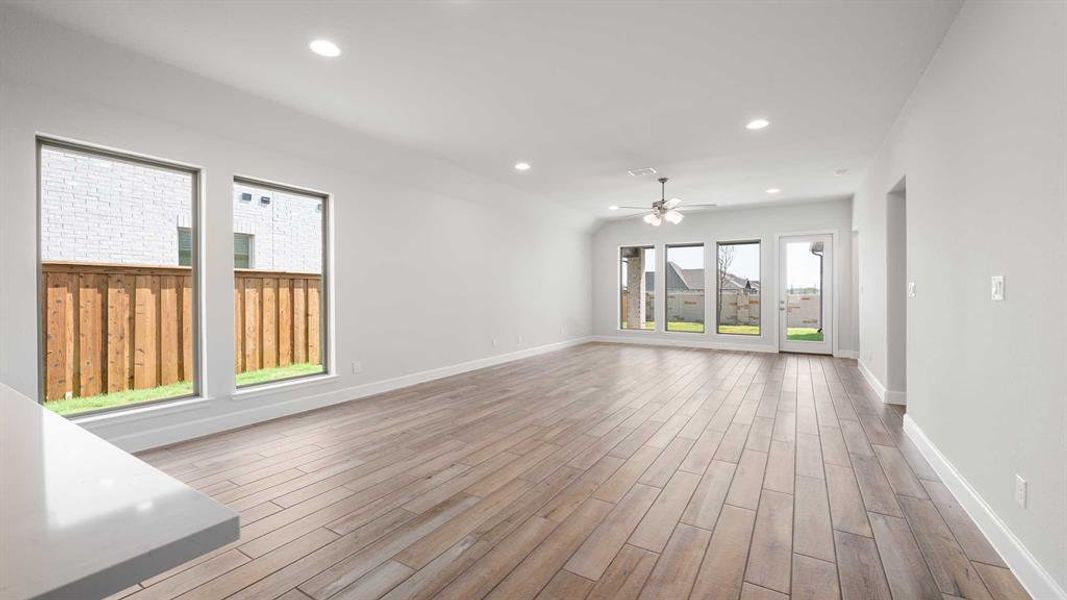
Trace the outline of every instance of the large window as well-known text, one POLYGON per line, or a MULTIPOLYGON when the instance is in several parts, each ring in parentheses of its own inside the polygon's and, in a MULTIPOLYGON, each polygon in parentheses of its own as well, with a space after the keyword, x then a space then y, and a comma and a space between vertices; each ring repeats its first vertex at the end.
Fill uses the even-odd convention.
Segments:
POLYGON ((719 243, 717 247, 717 332, 721 334, 752 335, 760 335, 761 284, 760 277, 760 243, 756 241, 719 243))
POLYGON ((186 168, 39 139, 40 265, 43 403, 51 410, 66 415, 192 395, 197 392, 197 274, 196 255, 197 219, 197 172, 186 168), (180 264, 179 240, 175 230, 188 230, 187 265, 180 264))
POLYGON ((667 245, 666 250, 666 331, 705 333, 705 287, 704 248, 703 244, 690 244, 688 245, 667 245))
POLYGON ((650 246, 624 247, 620 249, 620 328, 624 330, 655 330, 655 310, 654 305, 656 269, 655 248, 650 246))
POLYGON ((243 233, 235 234, 235 276, 234 280, 235 318, 235 368, 238 387, 323 373, 326 369, 327 313, 325 277, 327 199, 323 195, 246 180, 235 180, 233 192, 233 220, 235 229, 243 233))

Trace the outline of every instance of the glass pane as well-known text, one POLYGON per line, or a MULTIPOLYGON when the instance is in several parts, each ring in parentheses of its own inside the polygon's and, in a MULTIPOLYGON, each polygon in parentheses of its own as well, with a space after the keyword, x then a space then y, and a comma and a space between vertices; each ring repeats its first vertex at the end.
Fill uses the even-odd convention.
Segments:
POLYGON ((655 330, 654 296, 655 292, 655 247, 623 247, 620 252, 620 295, 621 299, 620 316, 620 328, 631 330, 655 330))
POLYGON ((246 234, 234 234, 234 264, 235 268, 246 269, 252 268, 251 251, 251 236, 246 234))
POLYGON ((40 237, 43 295, 41 322, 44 340, 44 406, 60 414, 73 414, 192 395, 196 388, 196 315, 193 261, 195 172, 45 144, 40 149, 40 237))
POLYGON ((787 339, 793 341, 823 341, 823 242, 789 242, 786 249, 787 339))
POLYGON ((667 331, 704 333, 705 329, 704 291, 705 283, 704 258, 704 245, 688 245, 686 246, 668 246, 666 250, 667 324, 667 331))
POLYGON ((717 288, 718 292, 717 313, 717 332, 721 334, 746 335, 760 335, 761 288, 760 277, 760 242, 719 243, 717 254, 717 288))
POLYGON ((324 373, 326 294, 323 285, 324 230, 324 197, 256 184, 235 182, 233 193, 233 225, 241 231, 234 236, 235 290, 235 367, 237 386, 241 387, 316 374, 324 373))
POLYGON ((191 266, 192 258, 192 240, 191 229, 180 227, 178 230, 178 264, 182 266, 191 266))

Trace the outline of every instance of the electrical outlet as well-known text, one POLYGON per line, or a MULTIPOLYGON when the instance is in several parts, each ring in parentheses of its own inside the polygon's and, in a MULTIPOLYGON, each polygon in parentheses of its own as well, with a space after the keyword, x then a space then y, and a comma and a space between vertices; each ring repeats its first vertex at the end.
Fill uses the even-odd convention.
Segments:
POLYGON ((351 364, 351 372, 354 374, 360 374, 362 371, 362 363, 354 360, 351 364))
POLYGON ((523 342, 523 337, 522 335, 518 335, 516 339, 518 344, 522 344, 523 342))
POLYGON ((494 348, 497 347, 498 347, 498 342, 497 338, 492 338, 491 343, 494 348))
POLYGON ((907 297, 915 297, 916 295, 915 282, 911 281, 907 283, 907 297))
POLYGON ((1028 482, 1018 474, 1015 475, 1015 492, 1014 494, 1016 503, 1021 507, 1025 509, 1027 506, 1028 482))
POLYGON ((1000 275, 995 275, 991 277, 991 299, 994 301, 1004 301, 1005 288, 1004 276, 1000 275))

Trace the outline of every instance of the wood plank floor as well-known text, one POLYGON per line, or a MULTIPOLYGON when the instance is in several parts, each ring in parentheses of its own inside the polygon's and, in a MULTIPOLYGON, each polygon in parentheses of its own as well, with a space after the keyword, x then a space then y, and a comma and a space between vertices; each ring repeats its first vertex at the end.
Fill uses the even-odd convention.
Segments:
POLYGON ((829 598, 860 599, 950 598, 1011 599, 1028 597, 991 547, 901 431, 902 411, 879 402, 858 374, 854 361, 820 357, 602 344, 590 344, 145 453, 141 457, 241 512, 241 538, 237 542, 123 592, 115 597, 204 599, 477 598, 829 598))

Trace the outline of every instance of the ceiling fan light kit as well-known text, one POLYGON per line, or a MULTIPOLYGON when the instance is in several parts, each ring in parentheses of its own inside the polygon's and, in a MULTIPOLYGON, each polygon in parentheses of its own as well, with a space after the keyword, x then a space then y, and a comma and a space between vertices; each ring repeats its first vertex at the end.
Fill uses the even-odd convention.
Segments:
MULTIPOLYGON (((646 211, 642 219, 646 223, 658 227, 665 221, 674 224, 678 224, 685 218, 679 207, 682 202, 680 198, 665 199, 665 188, 668 178, 662 177, 658 179, 661 186, 661 199, 652 203, 651 210, 639 207, 629 207, 611 206, 610 210, 635 210, 646 211)), ((686 208, 708 208, 716 206, 715 204, 688 205, 686 208)))

